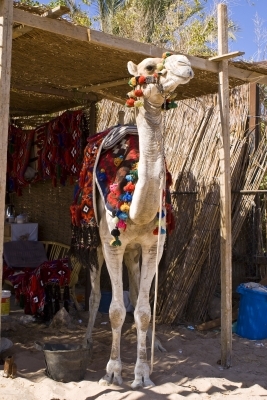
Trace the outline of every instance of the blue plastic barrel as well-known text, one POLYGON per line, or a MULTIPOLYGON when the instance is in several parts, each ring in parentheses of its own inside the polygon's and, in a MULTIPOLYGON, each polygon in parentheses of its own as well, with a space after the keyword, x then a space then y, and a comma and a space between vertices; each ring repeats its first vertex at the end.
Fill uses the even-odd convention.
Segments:
POLYGON ((267 338, 267 291, 265 292, 255 288, 251 289, 244 286, 244 284, 238 285, 237 291, 240 295, 240 301, 239 308, 236 331, 237 335, 252 340, 259 340, 267 338))
POLYGON ((107 314, 109 313, 109 309, 112 298, 112 292, 105 291, 101 291, 101 298, 98 311, 103 314, 107 314))

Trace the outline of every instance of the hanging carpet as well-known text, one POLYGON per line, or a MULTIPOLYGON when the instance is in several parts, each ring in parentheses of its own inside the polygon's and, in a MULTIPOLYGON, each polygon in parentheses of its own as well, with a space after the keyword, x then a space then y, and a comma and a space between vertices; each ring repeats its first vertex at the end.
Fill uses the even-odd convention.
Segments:
MULTIPOLYGON (((85 265, 92 267, 97 266, 96 248, 100 245, 100 239, 98 229, 98 222, 96 212, 96 184, 107 209, 113 217, 121 213, 122 220, 125 213, 120 212, 122 203, 130 203, 132 189, 133 185, 131 176, 134 172, 138 173, 137 169, 139 158, 139 145, 138 134, 136 126, 125 126, 119 126, 110 128, 89 138, 87 146, 84 153, 84 158, 79 180, 79 187, 74 201, 70 208, 72 223, 72 237, 71 252, 75 256, 85 265)), ((173 217, 167 218, 169 226, 173 225, 173 217)), ((169 172, 167 175, 167 186, 171 185, 169 172)), ((126 225, 122 223, 121 228, 126 229, 126 225)), ((170 205, 166 207, 171 211, 170 205)))

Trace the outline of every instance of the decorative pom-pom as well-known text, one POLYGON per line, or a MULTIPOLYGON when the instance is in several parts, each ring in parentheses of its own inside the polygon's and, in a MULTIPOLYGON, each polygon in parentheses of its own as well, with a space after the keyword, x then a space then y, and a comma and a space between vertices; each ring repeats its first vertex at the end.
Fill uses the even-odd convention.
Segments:
POLYGON ((124 230, 124 232, 127 226, 126 222, 123 220, 119 220, 118 225, 117 223, 117 227, 124 230))
POLYGON ((137 107, 138 108, 143 106, 144 104, 144 102, 140 100, 138 100, 134 102, 134 107, 137 107))
POLYGON ((105 171, 106 170, 101 169, 101 171, 98 175, 98 180, 101 181, 105 181, 107 177, 105 171))
POLYGON ((123 212, 127 212, 125 213, 129 212, 130 206, 128 204, 124 203, 120 208, 120 210, 123 212))
POLYGON ((116 215, 112 220, 112 221, 116 226, 119 221, 119 219, 116 215))
POLYGON ((110 185, 110 191, 113 192, 117 189, 118 185, 118 183, 114 183, 110 185))
POLYGON ((138 83, 142 85, 142 84, 146 83, 146 77, 144 76, 140 76, 138 79, 138 83))
POLYGON ((120 232, 118 228, 114 228, 113 230, 112 228, 111 234, 112 236, 116 237, 120 236, 120 232))
POLYGON ((114 246, 115 247, 121 246, 121 241, 117 238, 113 239, 110 243, 110 245, 114 246))
POLYGON ((132 195, 129 193, 125 193, 127 194, 122 195, 122 200, 126 202, 131 202, 132 200, 132 195))
POLYGON ((132 182, 128 182, 130 183, 127 183, 127 185, 123 187, 123 190, 126 192, 133 192, 135 188, 135 186, 132 182))
POLYGON ((163 63, 158 63, 156 67, 157 70, 160 71, 162 70, 164 66, 163 67, 163 63))
POLYGON ((135 93, 136 89, 135 92, 133 89, 132 91, 127 93, 127 96, 130 98, 134 98, 134 100, 137 96, 135 93))
POLYGON ((163 52, 162 58, 165 59, 170 56, 174 54, 171 52, 165 52, 164 54, 163 52))
POLYGON ((137 97, 142 97, 143 95, 143 91, 141 89, 137 89, 133 91, 134 96, 137 97))
POLYGON ((153 231, 153 235, 158 235, 158 227, 156 227, 153 231))
POLYGON ((137 82, 135 77, 133 77, 129 80, 128 84, 133 87, 137 85, 137 82))
POLYGON ((132 98, 128 99, 126 102, 126 106, 129 107, 134 107, 135 100, 132 98))
POLYGON ((120 165, 123 160, 123 156, 119 156, 119 157, 114 158, 114 165, 117 167, 120 165))
POLYGON ((137 180, 138 178, 138 170, 136 169, 134 169, 130 171, 130 175, 135 179, 133 180, 137 180))
POLYGON ((125 176, 125 178, 128 182, 132 182, 134 179, 133 175, 131 174, 129 174, 125 176))
POLYGON ((128 218, 128 214, 124 212, 120 211, 117 213, 118 218, 123 220, 127 220, 128 218))

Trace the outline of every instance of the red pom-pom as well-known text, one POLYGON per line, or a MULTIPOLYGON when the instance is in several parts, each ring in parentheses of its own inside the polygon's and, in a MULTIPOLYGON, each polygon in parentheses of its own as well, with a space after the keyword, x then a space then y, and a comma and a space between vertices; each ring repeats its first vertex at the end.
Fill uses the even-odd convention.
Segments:
POLYGON ((135 188, 135 186, 132 182, 128 182, 128 183, 127 185, 123 187, 123 190, 126 192, 133 192, 135 188))
POLYGON ((137 97, 142 97, 143 95, 143 91, 141 89, 137 89, 134 91, 134 95, 137 97))
POLYGON ((141 75, 138 79, 138 83, 140 84, 144 84, 146 81, 146 77, 142 76, 141 75))
POLYGON ((132 98, 128 99, 126 102, 126 106, 129 107, 134 107, 134 102, 136 101, 132 98))

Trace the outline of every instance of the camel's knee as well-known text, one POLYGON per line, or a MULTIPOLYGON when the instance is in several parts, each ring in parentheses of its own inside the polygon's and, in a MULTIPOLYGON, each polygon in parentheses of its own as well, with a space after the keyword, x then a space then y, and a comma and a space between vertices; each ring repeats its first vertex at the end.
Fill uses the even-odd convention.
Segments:
POLYGON ((141 308, 136 308, 134 313, 135 323, 136 321, 136 326, 143 331, 146 332, 149 326, 150 321, 151 317, 151 313, 150 308, 145 308, 139 309, 141 308))
POLYGON ((116 329, 120 327, 123 323, 126 315, 126 311, 125 308, 124 303, 116 302, 112 302, 110 306, 109 313, 110 320, 112 329, 116 329))

